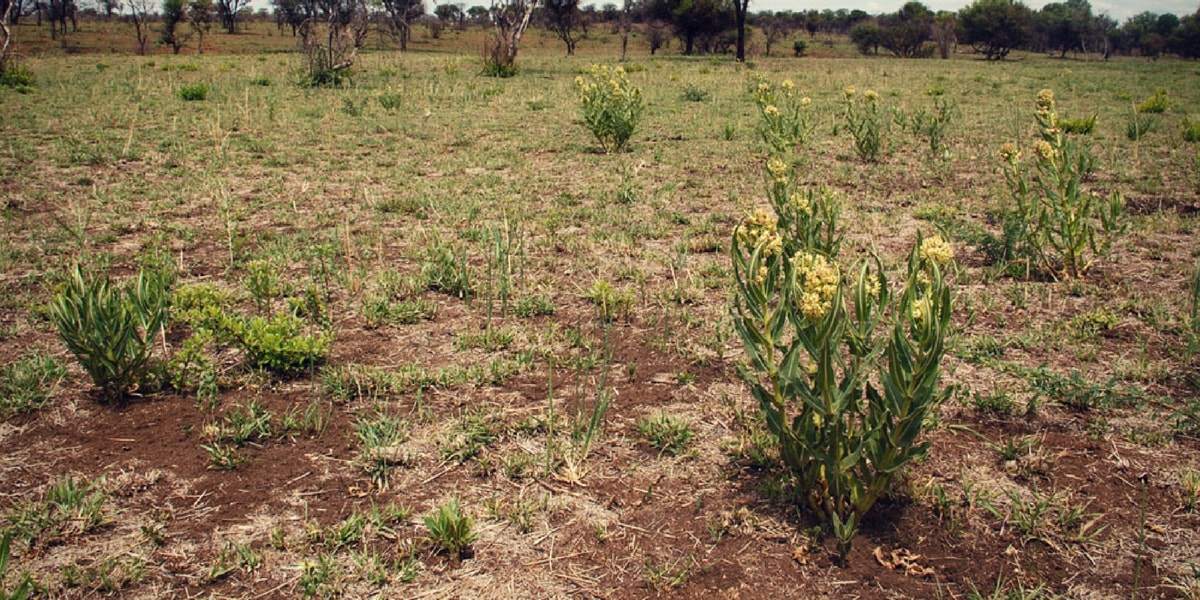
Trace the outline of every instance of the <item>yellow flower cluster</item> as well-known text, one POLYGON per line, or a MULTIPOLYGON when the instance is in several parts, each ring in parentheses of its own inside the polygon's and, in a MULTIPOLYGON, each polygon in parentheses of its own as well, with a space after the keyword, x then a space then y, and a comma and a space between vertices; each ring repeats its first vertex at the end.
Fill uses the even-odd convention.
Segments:
POLYGON ((773 105, 767 105, 764 109, 764 114, 771 117, 777 116, 779 115, 779 111, 777 107, 773 105))
POLYGON ((953 250, 949 242, 938 236, 934 236, 923 240, 919 249, 919 254, 920 258, 934 263, 941 267, 945 267, 951 263, 953 259, 953 250))
POLYGON ((737 227, 735 233, 740 244, 749 248, 757 248, 761 246, 763 255, 767 257, 782 254, 782 239, 777 230, 777 217, 764 209, 759 208, 746 217, 743 223, 737 227))
POLYGON ((1034 145, 1034 150, 1040 160, 1049 162, 1054 156, 1055 152, 1053 146, 1048 142, 1044 140, 1039 140, 1034 145))
POLYGON ((772 157, 768 162, 766 167, 769 173, 777 184, 787 185, 788 181, 787 173, 788 169, 787 163, 777 158, 772 157))
POLYGON ((811 216, 812 214, 812 207, 807 196, 798 191, 791 195, 788 202, 799 212, 811 216))
POLYGON ((1015 144, 1008 142, 1001 145, 999 153, 1002 159, 1011 164, 1016 165, 1020 158, 1020 152, 1015 144))
POLYGON ((784 80, 781 84, 781 88, 786 91, 790 91, 794 89, 794 83, 790 80, 784 80))
POLYGON ((1037 94, 1036 98, 1037 106, 1040 108, 1048 110, 1052 109, 1054 105, 1054 95, 1052 90, 1048 89, 1042 89, 1037 94))
POLYGON ((876 103, 878 101, 879 97, 878 93, 873 90, 866 90, 863 94, 864 99, 868 102, 872 103, 876 103))
POLYGON ((801 106, 806 108, 811 105, 812 101, 809 97, 802 97, 800 101, 801 106))
POLYGON ((843 91, 846 98, 849 99, 853 97, 856 93, 856 90, 854 86, 846 86, 843 91))
POLYGON ((912 313, 911 311, 912 320, 917 323, 924 323, 926 319, 930 317, 932 310, 932 304, 930 298, 926 296, 914 301, 912 305, 912 313))
POLYGON ((796 281, 800 298, 798 307, 805 318, 814 321, 823 318, 832 307, 832 301, 838 289, 840 277, 836 268, 824 256, 801 251, 791 259, 796 275, 796 281))

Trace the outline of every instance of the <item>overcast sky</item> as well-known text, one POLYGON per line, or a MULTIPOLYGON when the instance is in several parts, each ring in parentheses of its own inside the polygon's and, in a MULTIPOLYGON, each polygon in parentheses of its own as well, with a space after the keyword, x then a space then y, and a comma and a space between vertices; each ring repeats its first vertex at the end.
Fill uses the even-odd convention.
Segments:
MULTIPOLYGON (((784 10, 837 9, 842 8, 863 10, 871 14, 896 12, 908 0, 805 0, 801 2, 794 0, 751 0, 750 10, 784 10)), ((1180 17, 1195 13, 1200 6, 1197 0, 1090 0, 1094 13, 1105 13, 1120 22, 1133 15, 1145 11, 1160 13, 1173 13, 1180 17)), ((943 10, 956 11, 970 4, 970 0, 922 0, 925 5, 934 11, 943 10)), ((1036 10, 1047 4, 1049 0, 1025 0, 1026 4, 1036 10)), ((597 3, 603 5, 604 0, 597 3)))

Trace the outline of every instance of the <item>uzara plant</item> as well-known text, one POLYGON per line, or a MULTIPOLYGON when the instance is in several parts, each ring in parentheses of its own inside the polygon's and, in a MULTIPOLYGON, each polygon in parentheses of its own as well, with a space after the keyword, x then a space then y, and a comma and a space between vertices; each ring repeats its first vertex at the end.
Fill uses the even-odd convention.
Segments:
POLYGON ((643 103, 641 90, 630 83, 625 70, 619 66, 594 65, 587 76, 580 75, 575 78, 575 85, 578 90, 585 124, 600 143, 607 154, 620 151, 631 137, 642 115, 643 103))
POLYGON ((755 90, 754 97, 760 116, 757 130, 761 138, 770 148, 772 155, 783 156, 806 143, 813 129, 809 114, 811 99, 797 93, 794 83, 790 80, 783 80, 777 88, 766 81, 760 81, 755 90))
POLYGON ((77 265, 50 302, 49 313, 61 339, 100 390, 103 402, 120 401, 147 375, 152 356, 155 337, 161 333, 165 325, 171 296, 169 290, 175 274, 166 268, 144 269, 123 287, 115 285, 106 277, 87 275, 77 265))
POLYGON ((906 463, 925 454, 928 444, 918 441, 928 416, 947 396, 938 386, 945 339, 950 328, 951 294, 945 275, 953 260, 951 246, 939 237, 919 238, 909 257, 904 287, 894 298, 878 261, 861 263, 854 278, 844 278, 836 260, 779 225, 782 216, 759 209, 735 229, 731 250, 735 279, 734 322, 747 351, 747 363, 738 367, 765 415, 768 428, 778 441, 781 461, 792 472, 809 505, 831 527, 844 557, 865 514, 889 488, 892 480, 906 463))
POLYGON ((1084 180, 1094 167, 1094 161, 1087 149, 1068 137, 1061 126, 1052 90, 1044 89, 1038 92, 1036 118, 1040 137, 1033 146, 1032 168, 1022 163, 1021 154, 1014 144, 1006 143, 999 152, 1006 165, 1005 175, 1016 203, 1004 226, 1015 233, 1016 254, 1030 261, 1032 266, 1055 277, 1076 278, 1083 276, 1096 260, 1109 252, 1113 244, 1129 228, 1123 197, 1116 191, 1104 198, 1083 189, 1084 180))

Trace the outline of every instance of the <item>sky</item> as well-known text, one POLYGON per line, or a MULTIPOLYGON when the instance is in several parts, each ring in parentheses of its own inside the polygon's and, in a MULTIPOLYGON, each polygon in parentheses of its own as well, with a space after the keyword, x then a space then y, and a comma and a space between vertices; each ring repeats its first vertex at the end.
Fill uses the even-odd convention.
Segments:
MULTIPOLYGON (((771 10, 791 10, 860 9, 871 14, 891 13, 896 11, 908 0, 751 0, 750 11, 771 10)), ((1124 22, 1127 18, 1144 11, 1148 11, 1160 14, 1171 13, 1181 17, 1195 13, 1200 6, 1200 0, 1149 0, 1145 1, 1125 0, 1089 0, 1095 14, 1106 13, 1119 22, 1124 22)), ((956 11, 970 4, 970 0, 922 0, 923 4, 935 11, 941 10, 956 11)), ((1036 10, 1052 0, 1025 0, 1025 4, 1036 10)))

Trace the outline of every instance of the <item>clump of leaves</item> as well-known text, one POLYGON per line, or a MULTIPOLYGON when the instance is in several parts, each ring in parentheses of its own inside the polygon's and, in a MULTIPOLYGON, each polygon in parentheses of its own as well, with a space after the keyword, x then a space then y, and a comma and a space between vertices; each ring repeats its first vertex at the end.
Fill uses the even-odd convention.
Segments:
POLYGON ((641 117, 643 106, 641 90, 630 83, 623 67, 610 67, 603 65, 595 65, 587 76, 576 76, 575 83, 580 95, 585 125, 600 143, 606 154, 620 151, 631 137, 641 117))
POLYGON ((667 453, 675 455, 683 451, 694 436, 690 425, 686 420, 660 412, 654 417, 642 417, 637 419, 636 424, 637 431, 646 438, 651 446, 659 450, 660 454, 667 453))
POLYGON ((181 86, 178 92, 179 98, 185 101, 202 101, 206 99, 210 91, 210 87, 204 83, 198 83, 196 84, 188 84, 181 86))
POLYGON ((1160 114, 1165 112, 1170 108, 1172 103, 1166 89, 1158 88, 1154 94, 1136 105, 1136 112, 1141 113, 1160 114))
POLYGON ((447 504, 440 507, 437 512, 424 518, 424 522, 430 533, 430 541, 443 551, 447 553, 454 564, 459 563, 465 551, 469 549, 470 544, 477 538, 478 534, 472 531, 474 520, 468 515, 462 514, 458 499, 451 499, 447 504))
POLYGON ((290 313, 279 313, 267 318, 256 316, 248 317, 230 317, 225 320, 225 329, 245 353, 253 366, 282 374, 296 373, 321 363, 328 354, 333 342, 332 333, 325 331, 306 331, 308 324, 302 319, 290 313))
POLYGON ((47 402, 66 373, 65 369, 54 357, 34 351, 11 363, 0 367, 0 419, 5 419, 15 414, 30 412, 39 409, 47 402))
POLYGON ((1095 131, 1098 116, 1094 114, 1090 117, 1075 119, 1062 119, 1060 125, 1064 132, 1069 134, 1090 135, 1095 131))
POLYGON ((175 274, 166 268, 144 269, 123 287, 116 286, 106 277, 87 275, 77 265, 53 298, 49 306, 50 317, 63 341, 101 391, 103 402, 123 400, 148 373, 155 337, 164 327, 171 298, 169 289, 175 274))
POLYGON ((586 294, 586 298, 595 306, 598 319, 609 322, 622 318, 628 317, 633 306, 634 298, 632 291, 625 289, 617 290, 606 280, 597 280, 586 294))
POLYGON ((1200 121, 1193 121, 1187 118, 1183 118, 1181 126, 1183 139, 1187 142, 1192 143, 1200 142, 1200 121))

